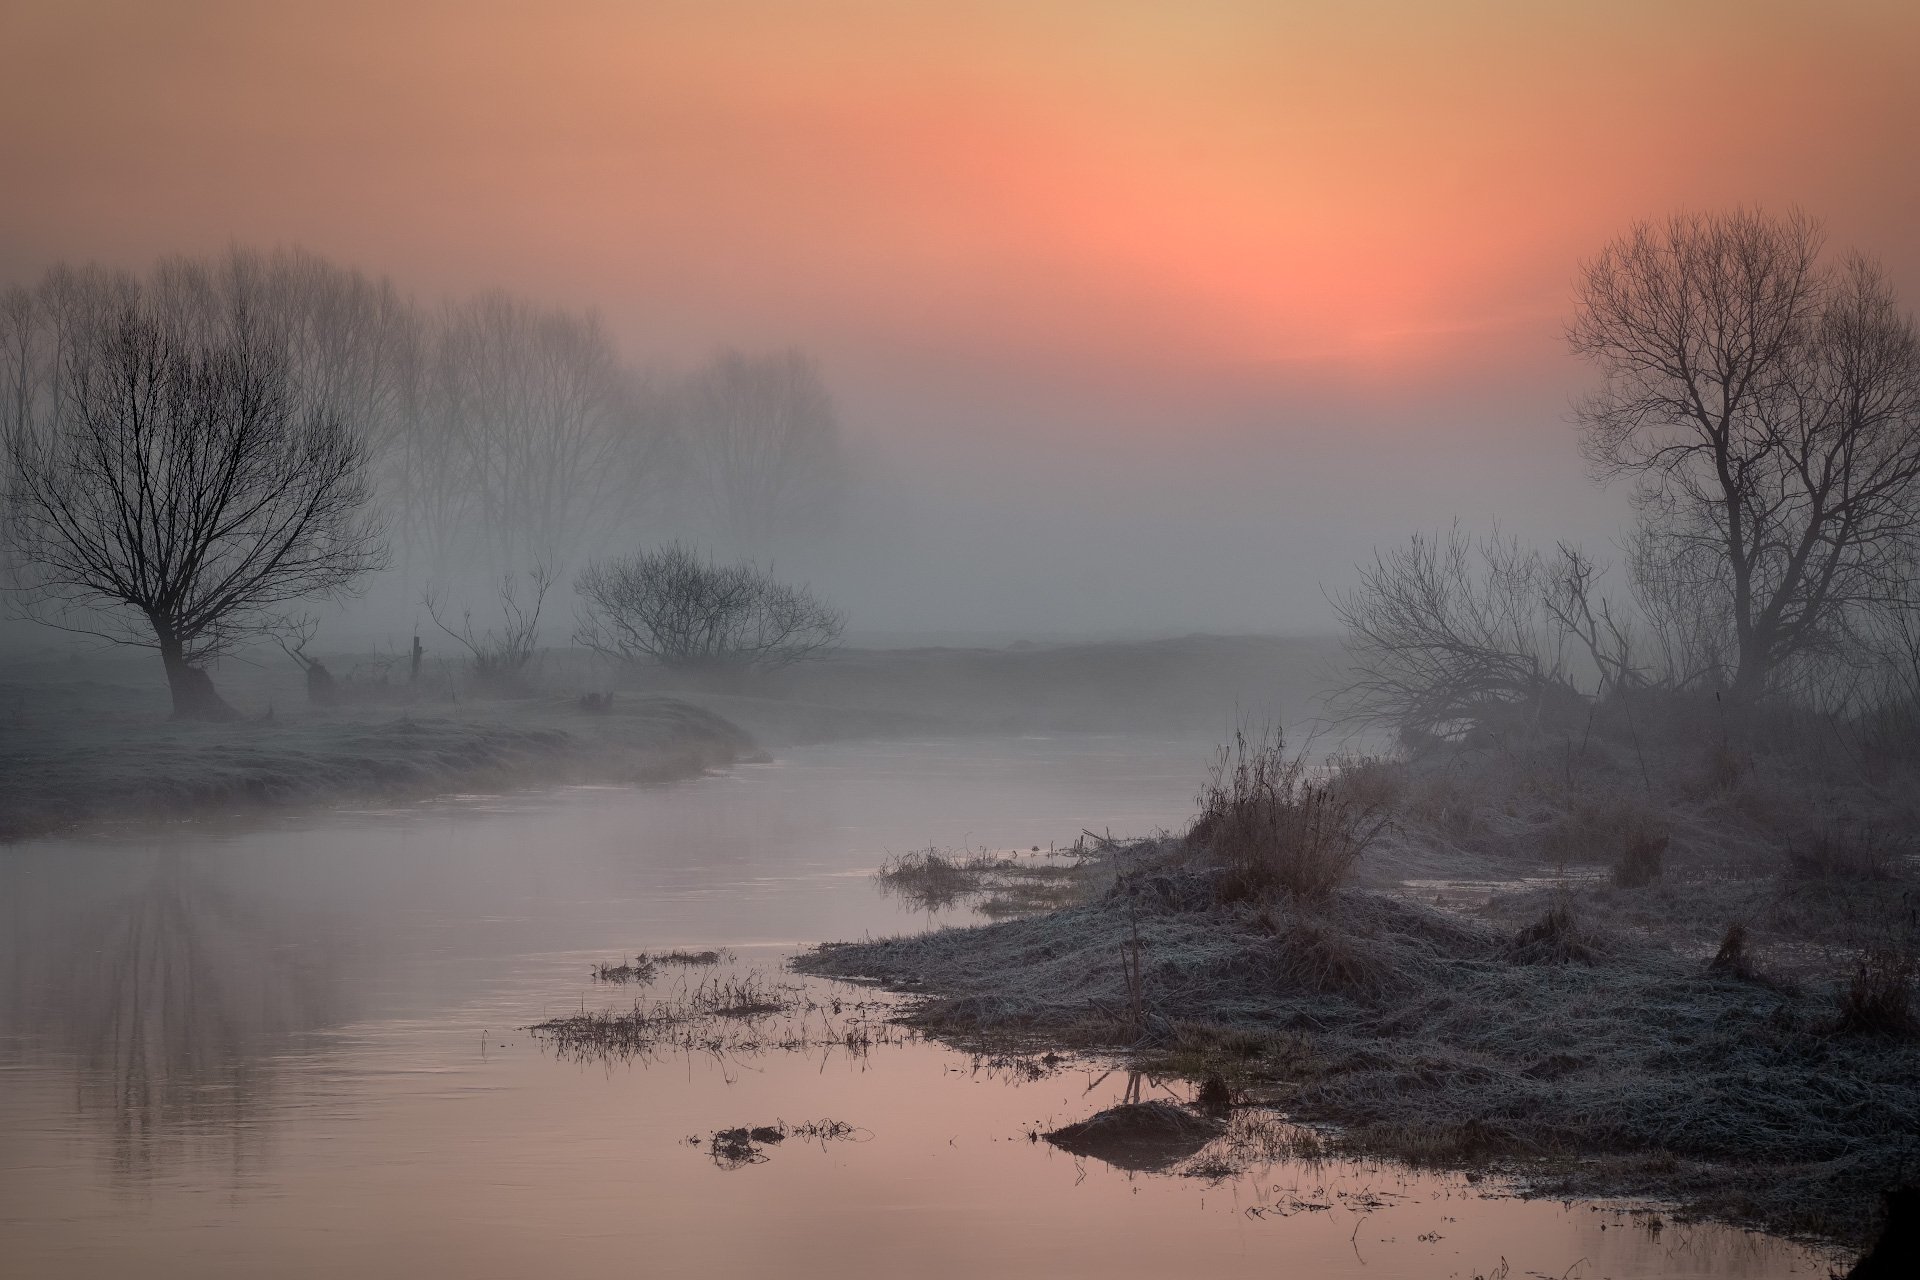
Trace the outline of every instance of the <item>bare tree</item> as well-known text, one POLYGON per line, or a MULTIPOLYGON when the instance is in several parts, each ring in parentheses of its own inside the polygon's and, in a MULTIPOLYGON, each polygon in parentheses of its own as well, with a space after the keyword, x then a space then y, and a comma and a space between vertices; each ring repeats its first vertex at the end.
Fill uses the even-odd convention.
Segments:
POLYGON ((507 560, 558 561, 589 550, 629 515, 654 482, 663 457, 665 428, 632 372, 621 366, 604 331, 593 317, 537 308, 504 294, 489 294, 447 309, 435 334, 426 422, 417 440, 416 478, 424 504, 434 508, 442 531, 479 542, 507 560))
POLYGON ((579 601, 576 643, 624 662, 651 660, 676 669, 733 672, 777 667, 815 656, 837 643, 845 625, 842 615, 803 588, 782 584, 752 564, 716 565, 677 543, 656 550, 589 565, 574 582, 579 601))
POLYGON ((844 485, 845 462, 834 405, 815 364, 797 349, 756 356, 729 349, 718 354, 688 379, 683 392, 681 432, 692 479, 717 532, 747 555, 769 555, 783 537, 818 526, 829 519, 844 485))
POLYGON ((1730 691, 1745 700, 1775 687, 1796 661, 1849 652, 1863 613, 1898 605, 1909 587, 1900 569, 1920 528, 1920 346, 1881 269, 1857 255, 1836 266, 1823 263, 1821 232, 1808 218, 1741 212, 1638 225, 1586 266, 1570 343, 1601 370, 1603 386, 1577 408, 1587 457, 1601 480, 1631 475, 1645 535, 1635 570, 1655 578, 1640 589, 1670 602, 1680 594, 1711 601, 1723 619, 1732 661, 1730 691))
POLYGON ((56 271, 41 294, 47 322, 38 339, 54 363, 12 373, 15 395, 5 440, 8 469, 4 534, 15 557, 11 586, 25 611, 48 624, 159 649, 178 716, 217 718, 232 714, 203 669, 208 660, 279 625, 281 607, 300 598, 341 593, 385 561, 380 526, 369 514, 368 450, 355 429, 326 400, 308 395, 292 374, 286 342, 233 297, 203 308, 188 307, 166 289, 112 273, 56 271), (33 384, 23 400, 21 379, 33 384))

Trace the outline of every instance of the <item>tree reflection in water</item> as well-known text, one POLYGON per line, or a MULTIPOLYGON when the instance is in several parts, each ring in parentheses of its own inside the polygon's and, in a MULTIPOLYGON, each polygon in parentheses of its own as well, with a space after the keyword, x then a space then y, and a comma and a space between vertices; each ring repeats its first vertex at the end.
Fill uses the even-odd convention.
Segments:
POLYGON ((13 943, 6 961, 4 1024, 73 1063, 76 1106, 84 1118, 108 1131, 115 1181, 129 1188, 166 1173, 183 1162, 229 1161, 236 1179, 255 1168, 269 1134, 266 1105, 287 1055, 311 1051, 306 1035, 342 1021, 332 967, 305 913, 235 887, 187 849, 166 849, 104 867, 68 866, 40 857, 9 875, 13 943))

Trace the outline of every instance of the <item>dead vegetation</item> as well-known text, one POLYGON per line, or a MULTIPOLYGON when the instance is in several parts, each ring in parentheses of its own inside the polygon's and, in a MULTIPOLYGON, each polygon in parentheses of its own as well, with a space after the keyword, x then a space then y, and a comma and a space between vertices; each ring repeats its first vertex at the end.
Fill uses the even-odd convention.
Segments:
POLYGON ((631 958, 624 958, 618 964, 602 963, 593 966, 592 973, 597 981, 643 984, 650 982, 657 976, 663 966, 700 967, 733 962, 733 953, 723 949, 694 952, 676 949, 657 953, 642 953, 631 958))
POLYGON ((707 966, 730 963, 734 960, 734 953, 723 948, 694 951, 677 949, 650 954, 647 958, 656 965, 673 965, 686 967, 707 966))
POLYGON ((1913 1004, 1913 989, 1916 973, 1920 968, 1912 954, 1890 948, 1874 948, 1860 955, 1840 996, 1836 1029, 1843 1034, 1911 1040, 1920 1030, 1920 1020, 1916 1019, 1913 1004))
POLYGON ((657 965, 645 954, 631 959, 624 959, 619 964, 602 963, 595 965, 592 970, 594 978, 599 981, 618 983, 649 983, 657 972, 657 965))
POLYGON ((1243 729, 1220 751, 1197 799, 1199 811, 1186 840, 1220 868, 1217 891, 1224 900, 1261 898, 1277 890, 1305 899, 1323 898, 1335 888, 1384 827, 1386 818, 1376 772, 1363 764, 1347 769, 1315 770, 1304 753, 1289 754, 1277 730, 1248 735, 1243 729))
POLYGON ((1099 847, 1084 840, 1063 854, 1034 850, 1029 855, 930 848, 888 857, 875 873, 882 891, 929 912, 967 906, 991 918, 1004 918, 1055 909, 1083 898, 1098 870, 1099 847))
POLYGON ((1906 793, 1870 790, 1833 760, 1812 772, 1751 741, 1713 790, 1675 762, 1709 757, 1691 743, 1615 736, 1616 721, 1558 739, 1538 736, 1359 768, 1289 769, 1281 756, 1233 748, 1207 789, 1193 833, 1132 844, 1110 854, 1110 881, 1082 901, 1048 914, 904 938, 822 948, 798 962, 811 972, 878 977, 916 992, 910 1024, 990 1053, 1014 1045, 1126 1050, 1134 1063, 1213 1082, 1214 1098, 1274 1104, 1333 1130, 1308 1130, 1323 1150, 1453 1166, 1500 1165, 1577 1194, 1667 1195, 1722 1218, 1849 1241, 1864 1240, 1878 1191, 1920 1164, 1920 1063, 1911 1002, 1920 914, 1911 865, 1884 836, 1906 793), (1366 863, 1308 841, 1264 846, 1307 851, 1308 875, 1258 870, 1233 832, 1294 833, 1299 816, 1278 814, 1308 786, 1345 796, 1369 821, 1366 863), (1413 900, 1400 878, 1466 866, 1489 882, 1485 895, 1446 911, 1413 900), (1824 825, 1848 839, 1798 843, 1810 804, 1851 816, 1824 825), (1820 852, 1796 865, 1788 848, 1820 852))
MULTIPOLYGON (((684 983, 660 995, 638 997, 625 1009, 585 1009, 531 1025, 525 1029, 559 1058, 581 1061, 647 1062, 671 1054, 702 1054, 729 1060, 767 1052, 826 1050, 862 1056, 876 1044, 901 1040, 906 1033, 886 1021, 893 1008, 889 1002, 860 994, 824 992, 806 984, 776 979, 759 970, 727 970, 690 985, 684 983)), ((704 953, 681 952, 679 961, 642 957, 651 968, 668 963, 705 965, 704 953)))
MULTIPOLYGON (((712 1132, 704 1144, 715 1166, 731 1171, 767 1161, 767 1146, 777 1146, 791 1139, 810 1141, 823 1146, 832 1141, 860 1141, 872 1135, 840 1120, 822 1119, 815 1121, 793 1124, 777 1121, 769 1125, 739 1126, 712 1132)), ((701 1145, 701 1138, 690 1137, 687 1145, 701 1145)))

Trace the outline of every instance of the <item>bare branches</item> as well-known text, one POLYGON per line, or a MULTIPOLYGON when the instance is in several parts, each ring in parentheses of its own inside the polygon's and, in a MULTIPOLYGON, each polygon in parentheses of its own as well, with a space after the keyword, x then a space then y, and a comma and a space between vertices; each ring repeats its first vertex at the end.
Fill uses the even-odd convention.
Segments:
POLYGON ((624 520, 654 484, 664 457, 665 423, 632 372, 622 366, 596 318, 536 307, 504 294, 487 294, 445 310, 434 329, 423 419, 406 443, 406 484, 419 496, 423 535, 444 541, 449 537, 470 537, 508 561, 528 557, 549 562, 588 552, 624 520))
POLYGON ((497 692, 524 692, 528 668, 537 652, 539 623, 545 597, 556 577, 550 566, 541 564, 527 571, 528 589, 524 597, 514 575, 503 575, 498 593, 504 621, 500 628, 476 631, 471 610, 463 611, 457 630, 442 618, 439 600, 430 592, 422 594, 422 603, 437 627, 468 650, 472 677, 477 684, 497 692))
POLYGON ((1406 738, 1417 741, 1457 736, 1517 709, 1537 711, 1550 704, 1578 699, 1559 658, 1542 605, 1543 566, 1538 555, 1498 532, 1478 541, 1455 525, 1445 538, 1416 534, 1403 546, 1376 554, 1372 565, 1362 567, 1360 586, 1332 596, 1332 605, 1345 630, 1355 675, 1341 696, 1351 714, 1392 724, 1406 738))
POLYGON ((575 642, 626 663, 650 659, 672 668, 693 670, 743 671, 781 666, 814 656, 837 643, 845 624, 842 615, 801 587, 785 586, 751 563, 722 566, 701 559, 692 549, 676 543, 653 551, 589 565, 574 582, 580 600, 575 642))
MULTIPOLYGON (((1601 370, 1603 387, 1578 407, 1585 451, 1599 477, 1633 476, 1645 534, 1633 559, 1637 589, 1666 613, 1683 596, 1696 612, 1704 600, 1726 620, 1733 692, 1747 698, 1768 690, 1801 658, 1849 655, 1865 614, 1897 605, 1907 585, 1900 569, 1920 531, 1920 342, 1877 265, 1856 256, 1835 267, 1822 263, 1819 228, 1798 214, 1781 219, 1743 210, 1728 215, 1675 217, 1663 227, 1638 226, 1587 266, 1569 343, 1601 370)), ((1685 664, 1711 670, 1717 645, 1696 618, 1687 628, 1685 664)))
POLYGON ((9 467, 6 537, 17 558, 16 600, 44 622, 160 649, 174 692, 176 714, 219 715, 227 712, 199 667, 243 640, 277 626, 280 607, 300 598, 341 593, 386 559, 381 527, 367 512, 371 496, 366 445, 332 402, 309 393, 292 374, 286 342, 236 295, 191 301, 118 275, 55 273, 45 291, 47 347, 57 356, 51 391, 17 399, 5 442, 9 467))
POLYGON ((731 350, 721 352, 688 379, 682 393, 681 421, 685 461, 695 490, 707 506, 714 528, 738 550, 755 555, 766 554, 782 537, 819 525, 830 513, 844 480, 845 463, 834 405, 814 363, 796 349, 755 356, 731 350))

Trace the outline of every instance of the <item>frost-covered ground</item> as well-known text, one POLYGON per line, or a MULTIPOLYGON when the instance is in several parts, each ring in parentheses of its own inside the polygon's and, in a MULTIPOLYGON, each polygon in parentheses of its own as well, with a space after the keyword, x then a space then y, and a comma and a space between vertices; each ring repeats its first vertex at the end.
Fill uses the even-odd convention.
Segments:
POLYGON ((937 1034, 985 1047, 1058 1045, 1119 1051, 1141 1065, 1219 1081, 1241 1098, 1280 1106, 1295 1119, 1335 1125, 1334 1149, 1521 1174, 1539 1192, 1672 1198, 1698 1214, 1854 1244, 1871 1235, 1883 1192, 1920 1172, 1920 1011, 1913 982, 1920 945, 1920 882, 1910 853, 1908 764, 1882 759, 1866 770, 1798 752, 1731 759, 1674 740, 1661 748, 1536 742, 1355 770, 1364 795, 1394 815, 1345 888, 1316 903, 1236 891, 1205 848, 1177 837, 1128 847, 1087 872, 1085 901, 1060 910, 974 928, 823 947, 798 962, 808 971, 877 980, 920 996, 911 1019, 937 1034), (1659 844, 1651 874, 1627 852, 1659 844))

